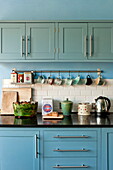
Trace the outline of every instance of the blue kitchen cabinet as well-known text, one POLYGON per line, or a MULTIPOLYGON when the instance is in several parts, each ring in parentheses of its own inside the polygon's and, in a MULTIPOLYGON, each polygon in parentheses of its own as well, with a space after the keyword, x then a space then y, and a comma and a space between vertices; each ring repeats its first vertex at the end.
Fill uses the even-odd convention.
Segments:
POLYGON ((100 170, 113 170, 113 164, 112 166, 113 162, 113 128, 103 128, 102 131, 102 162, 100 162, 102 166, 102 169, 100 170))
POLYGON ((0 130, 0 169, 3 170, 39 170, 39 152, 38 154, 39 148, 38 149, 39 144, 39 132, 37 131, 30 131, 30 130, 14 128, 15 129, 9 130, 0 130))
POLYGON ((25 60, 23 61, 30 60, 53 60, 55 56, 54 49, 54 43, 55 45, 54 38, 54 23, 31 23, 27 24, 23 22, 24 23, 8 23, 0 24, 0 60, 4 60, 5 61, 9 60, 10 61, 14 61, 19 60, 17 61, 25 60))
POLYGON ((54 37, 54 23, 36 23, 28 24, 27 22, 26 27, 26 60, 53 60, 55 59, 54 46, 55 42, 54 37))
POLYGON ((24 47, 25 39, 25 24, 23 23, 0 23, 0 60, 12 60, 10 61, 15 60, 21 60, 25 59, 24 53, 25 51, 24 47))
POLYGON ((44 135, 43 140, 44 138, 43 159, 43 170, 62 169, 66 170, 67 169, 72 170, 70 169, 74 169, 78 170, 81 169, 96 170, 100 170, 101 165, 100 164, 100 154, 101 156, 100 149, 100 144, 101 146, 100 137, 100 128, 70 128, 64 128, 60 129, 54 128, 55 129, 52 128, 44 130, 43 135, 44 135))
POLYGON ((88 60, 95 60, 99 61, 104 60, 108 61, 109 60, 113 60, 113 23, 88 23, 88 50, 89 48, 88 53, 88 60))
POLYGON ((69 60, 67 61, 76 60, 86 60, 87 58, 87 23, 59 23, 59 41, 58 43, 59 47, 59 52, 58 57, 59 55, 59 60, 69 60))

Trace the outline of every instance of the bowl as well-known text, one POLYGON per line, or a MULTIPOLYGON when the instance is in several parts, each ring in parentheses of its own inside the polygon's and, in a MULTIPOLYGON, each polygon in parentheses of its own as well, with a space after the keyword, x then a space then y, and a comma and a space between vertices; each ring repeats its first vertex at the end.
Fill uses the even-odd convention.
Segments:
POLYGON ((21 103, 16 102, 14 103, 13 104, 14 113, 15 117, 32 117, 36 115, 37 113, 37 107, 38 103, 36 102, 31 103, 27 102, 19 102, 21 103))

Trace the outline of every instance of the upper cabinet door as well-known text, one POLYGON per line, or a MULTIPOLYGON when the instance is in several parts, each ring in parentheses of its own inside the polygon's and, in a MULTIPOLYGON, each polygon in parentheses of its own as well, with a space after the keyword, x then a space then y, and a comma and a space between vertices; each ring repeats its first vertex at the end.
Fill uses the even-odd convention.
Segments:
POLYGON ((25 30, 25 24, 18 23, 20 24, 12 23, 3 23, 5 24, 0 24, 0 60, 9 60, 7 59, 12 60, 21 60, 25 59, 24 56, 25 48, 24 50, 24 46, 25 40, 24 42, 25 30))
POLYGON ((59 59, 62 60, 86 60, 87 58, 87 23, 60 23, 59 26, 59 59))
POLYGON ((113 23, 90 23, 88 24, 89 40, 89 55, 88 59, 93 60, 108 60, 112 59, 113 61, 113 23))
POLYGON ((47 60, 54 59, 54 23, 37 23, 33 24, 26 24, 26 59, 28 60, 32 60, 36 59, 37 60, 47 60))

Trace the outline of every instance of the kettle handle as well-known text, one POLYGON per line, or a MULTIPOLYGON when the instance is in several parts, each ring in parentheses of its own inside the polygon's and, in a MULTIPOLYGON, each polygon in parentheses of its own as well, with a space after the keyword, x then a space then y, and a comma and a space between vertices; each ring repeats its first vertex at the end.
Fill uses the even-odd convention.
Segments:
POLYGON ((108 110, 109 112, 110 106, 111 108, 111 103, 109 99, 106 97, 103 98, 108 102, 107 112, 108 110))

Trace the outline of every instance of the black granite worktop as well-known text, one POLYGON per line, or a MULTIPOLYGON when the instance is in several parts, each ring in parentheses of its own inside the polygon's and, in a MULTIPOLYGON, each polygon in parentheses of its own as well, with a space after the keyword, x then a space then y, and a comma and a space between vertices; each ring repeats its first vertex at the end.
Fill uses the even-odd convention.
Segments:
POLYGON ((1 115, 0 118, 0 127, 30 127, 28 128, 37 127, 48 127, 52 128, 57 127, 113 127, 113 113, 109 113, 108 115, 101 117, 97 117, 96 114, 92 113, 90 116, 78 116, 77 113, 71 114, 70 116, 66 116, 61 120, 43 120, 42 115, 38 113, 36 117, 30 118, 15 118, 15 116, 11 115, 12 116, 1 115))

